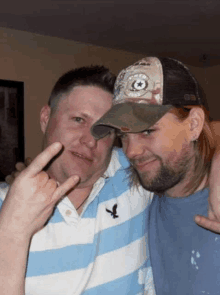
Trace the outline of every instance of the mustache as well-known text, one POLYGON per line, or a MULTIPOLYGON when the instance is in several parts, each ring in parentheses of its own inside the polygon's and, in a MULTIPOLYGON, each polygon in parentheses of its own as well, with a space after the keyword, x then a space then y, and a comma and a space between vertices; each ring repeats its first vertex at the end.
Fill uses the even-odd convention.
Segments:
POLYGON ((159 159, 159 157, 154 155, 155 156, 145 156, 134 159, 129 159, 129 160, 131 164, 131 165, 135 167, 137 165, 141 164, 145 162, 148 162, 152 160, 159 159))

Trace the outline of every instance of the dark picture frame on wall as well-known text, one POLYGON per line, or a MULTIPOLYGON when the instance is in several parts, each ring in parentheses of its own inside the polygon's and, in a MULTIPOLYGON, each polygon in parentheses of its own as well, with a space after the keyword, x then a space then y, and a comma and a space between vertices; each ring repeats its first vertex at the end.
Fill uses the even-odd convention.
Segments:
POLYGON ((24 162, 24 83, 22 82, 6 80, 0 80, 0 181, 4 181, 5 177, 15 170, 15 166, 16 162, 20 161, 24 162))

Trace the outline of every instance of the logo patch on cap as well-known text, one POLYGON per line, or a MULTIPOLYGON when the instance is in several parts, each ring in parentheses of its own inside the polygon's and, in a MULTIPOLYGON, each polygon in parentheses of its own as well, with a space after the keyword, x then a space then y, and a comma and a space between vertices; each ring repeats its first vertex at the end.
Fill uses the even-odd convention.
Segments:
POLYGON ((147 84, 145 80, 142 80, 138 79, 140 80, 136 80, 133 86, 135 88, 133 89, 140 90, 145 89, 147 86, 147 84))
POLYGON ((147 76, 143 74, 134 74, 136 75, 131 75, 128 79, 127 85, 126 87, 125 94, 130 97, 138 97, 143 96, 147 89, 149 85, 148 81, 147 80, 147 76))
POLYGON ((130 101, 134 101, 137 103, 144 103, 148 104, 151 103, 155 104, 160 105, 162 104, 163 86, 163 75, 162 68, 160 62, 157 58, 148 58, 140 61, 129 67, 121 72, 116 80, 114 93, 115 95, 114 104, 117 104, 130 101))

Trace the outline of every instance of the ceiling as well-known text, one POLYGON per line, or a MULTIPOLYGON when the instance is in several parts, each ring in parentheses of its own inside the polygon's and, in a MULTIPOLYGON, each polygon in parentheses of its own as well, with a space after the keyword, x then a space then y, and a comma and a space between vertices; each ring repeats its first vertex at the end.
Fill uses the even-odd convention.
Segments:
POLYGON ((136 53, 177 57, 189 64, 197 66, 212 66, 220 63, 220 0, 214 0, 133 0, 80 0, 64 1, 52 0, 7 0, 1 5, 0 16, 0 27, 4 27, 27 31, 39 34, 53 36, 110 48, 118 49, 136 53))

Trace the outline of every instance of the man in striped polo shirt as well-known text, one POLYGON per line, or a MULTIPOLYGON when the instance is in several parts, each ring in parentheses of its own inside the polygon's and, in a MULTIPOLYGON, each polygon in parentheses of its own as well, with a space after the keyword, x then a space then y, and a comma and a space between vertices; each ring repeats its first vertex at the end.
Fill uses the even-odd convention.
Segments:
POLYGON ((49 100, 49 104, 42 108, 40 121, 42 131, 44 135, 44 151, 15 180, 9 191, 7 186, 4 182, 0 187, 0 194, 2 206, 0 217, 0 295, 11 294, 16 295, 26 294, 30 295, 41 294, 53 295, 88 294, 154 294, 154 290, 151 267, 149 257, 147 228, 145 222, 148 218, 149 206, 151 199, 150 193, 141 188, 130 188, 126 170, 128 163, 121 150, 113 147, 115 136, 114 132, 110 132, 101 140, 94 139, 90 132, 91 126, 112 106, 112 94, 115 78, 105 67, 88 67, 74 70, 63 75, 55 85, 49 100))

